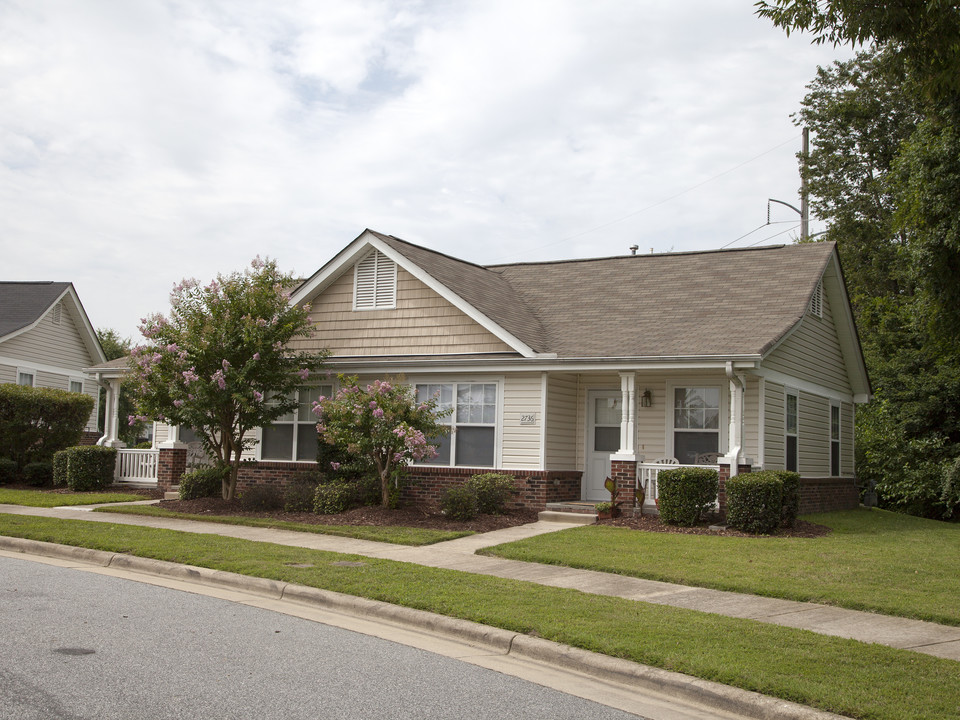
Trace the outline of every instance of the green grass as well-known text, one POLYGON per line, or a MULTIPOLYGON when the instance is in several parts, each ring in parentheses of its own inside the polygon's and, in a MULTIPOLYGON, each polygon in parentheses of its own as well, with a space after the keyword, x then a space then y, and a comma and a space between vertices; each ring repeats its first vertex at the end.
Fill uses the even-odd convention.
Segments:
POLYGON ((649 579, 804 601, 816 602, 960 626, 960 525, 927 520, 879 510, 860 510, 805 516, 807 520, 832 527, 832 534, 818 538, 746 538, 642 532, 606 526, 590 526, 540 536, 484 549, 481 553, 520 560, 589 569, 649 579))
POLYGON ((101 503, 114 503, 140 501, 146 499, 141 495, 125 493, 107 493, 99 492, 69 493, 35 490, 5 489, 0 487, 0 504, 7 504, 40 507, 50 507, 74 505, 87 505, 101 503))
POLYGON ((101 508, 96 511, 124 514, 147 515, 234 525, 268 528, 330 535, 397 544, 419 546, 450 540, 474 534, 474 531, 444 531, 431 529, 393 526, 322 525, 274 520, 266 518, 253 518, 238 516, 223 516, 182 513, 154 506, 125 506, 119 507, 101 508))
POLYGON ((126 553, 322 588, 458 617, 544 638, 770 695, 854 717, 875 720, 925 720, 956 717, 960 711, 960 663, 906 651, 750 621, 543 586, 530 583, 375 559, 228 538, 122 525, 0 514, 0 534, 126 553), (344 560, 362 561, 361 567, 337 567, 331 563, 344 560), (291 567, 306 562, 313 567, 291 567))

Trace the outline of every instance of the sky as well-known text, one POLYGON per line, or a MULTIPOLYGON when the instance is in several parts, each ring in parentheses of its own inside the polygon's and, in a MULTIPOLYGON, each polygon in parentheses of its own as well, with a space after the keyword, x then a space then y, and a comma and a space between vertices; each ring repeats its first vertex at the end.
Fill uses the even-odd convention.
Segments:
MULTIPOLYGON (((798 206, 800 130, 791 121, 818 66, 851 56, 850 49, 812 45, 804 35, 789 36, 754 14, 753 0, 498 0, 411 2, 392 0, 166 0, 0 0, 0 280, 73 281, 94 328, 111 328, 137 342, 140 317, 169 310, 170 288, 187 276, 203 281, 245 268, 256 255, 275 257, 283 270, 308 277, 368 227, 481 265, 617 255, 638 244, 641 253, 703 250, 793 241, 798 234, 798 213, 776 203, 767 222, 768 197, 798 206)), ((824 229, 814 217, 810 232, 824 229)))

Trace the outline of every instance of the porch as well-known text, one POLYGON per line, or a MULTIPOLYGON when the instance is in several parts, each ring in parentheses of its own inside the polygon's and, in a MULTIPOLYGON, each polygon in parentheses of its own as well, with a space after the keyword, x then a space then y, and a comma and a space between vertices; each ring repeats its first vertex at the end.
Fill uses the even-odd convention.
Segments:
POLYGON ((116 484, 138 487, 156 487, 158 480, 159 459, 160 451, 156 449, 135 449, 119 448, 115 467, 114 480, 116 484))

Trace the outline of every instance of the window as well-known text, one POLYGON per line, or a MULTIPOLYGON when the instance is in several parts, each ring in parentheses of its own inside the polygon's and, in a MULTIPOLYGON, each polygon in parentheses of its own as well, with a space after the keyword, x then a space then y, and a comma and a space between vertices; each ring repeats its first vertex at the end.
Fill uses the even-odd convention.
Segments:
POLYGON ((498 403, 498 383, 469 383, 429 383, 416 385, 417 397, 421 399, 437 398, 439 410, 452 410, 439 421, 451 427, 451 433, 439 441, 438 456, 425 463, 448 466, 493 467, 495 463, 495 456, 498 403))
POLYGON ((593 452, 608 452, 615 453, 620 449, 622 412, 622 397, 602 397, 594 399, 594 435, 593 452))
POLYGON ((823 295, 822 280, 820 280, 817 285, 811 298, 809 306, 809 312, 818 317, 822 318, 822 305, 823 295))
POLYGON ((35 375, 33 371, 29 370, 18 370, 17 383, 19 385, 32 387, 35 383, 35 375))
POLYGON ((79 393, 83 393, 83 382, 79 380, 70 379, 69 384, 69 388, 70 392, 79 393))
POLYGON ((831 405, 830 410, 830 467, 831 476, 835 477, 839 477, 841 473, 840 462, 841 436, 840 409, 840 405, 831 405))
POLYGON ((322 395, 328 397, 332 394, 332 385, 322 385, 313 387, 300 387, 295 392, 295 397, 298 403, 297 409, 282 416, 268 426, 262 428, 261 443, 261 460, 280 460, 315 461, 317 457, 318 437, 316 428, 317 419, 312 410, 313 403, 322 395))
POLYGON ((786 394, 785 409, 785 470, 798 472, 798 395, 793 391, 788 390, 786 394))
POLYGON ((720 388, 714 387, 676 387, 674 391, 674 455, 681 464, 705 464, 697 461, 702 455, 719 453, 720 388))
POLYGON ((361 310, 394 308, 396 304, 396 289, 397 267, 394 262, 378 251, 374 250, 355 265, 354 309, 361 310))

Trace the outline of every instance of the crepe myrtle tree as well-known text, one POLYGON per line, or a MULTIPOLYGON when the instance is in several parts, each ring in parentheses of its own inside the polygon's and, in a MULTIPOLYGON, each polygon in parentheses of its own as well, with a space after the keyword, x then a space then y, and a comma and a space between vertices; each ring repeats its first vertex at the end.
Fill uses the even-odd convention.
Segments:
POLYGON ((321 440, 344 449, 348 453, 368 457, 377 469, 380 483, 382 507, 388 507, 390 499, 390 482, 409 462, 434 458, 437 454, 436 441, 450 430, 438 421, 447 411, 438 410, 436 398, 417 400, 413 387, 402 383, 377 380, 361 388, 357 378, 340 375, 338 380, 340 388, 332 398, 321 397, 314 405, 313 409, 319 420, 317 428, 321 440))
POLYGON ((294 284, 291 276, 280 272, 274 260, 261 260, 258 256, 244 272, 221 275, 204 287, 191 278, 174 286, 170 298, 171 306, 169 318, 159 313, 142 319, 140 329, 147 342, 131 350, 131 373, 127 382, 134 392, 137 414, 129 416, 130 423, 153 419, 192 428, 211 457, 219 466, 230 468, 222 483, 222 497, 228 501, 234 499, 242 451, 255 442, 245 436, 250 429, 267 425, 297 407, 292 392, 322 366, 326 354, 292 350, 287 345, 292 339, 310 335, 309 306, 290 305, 288 288, 294 284))

